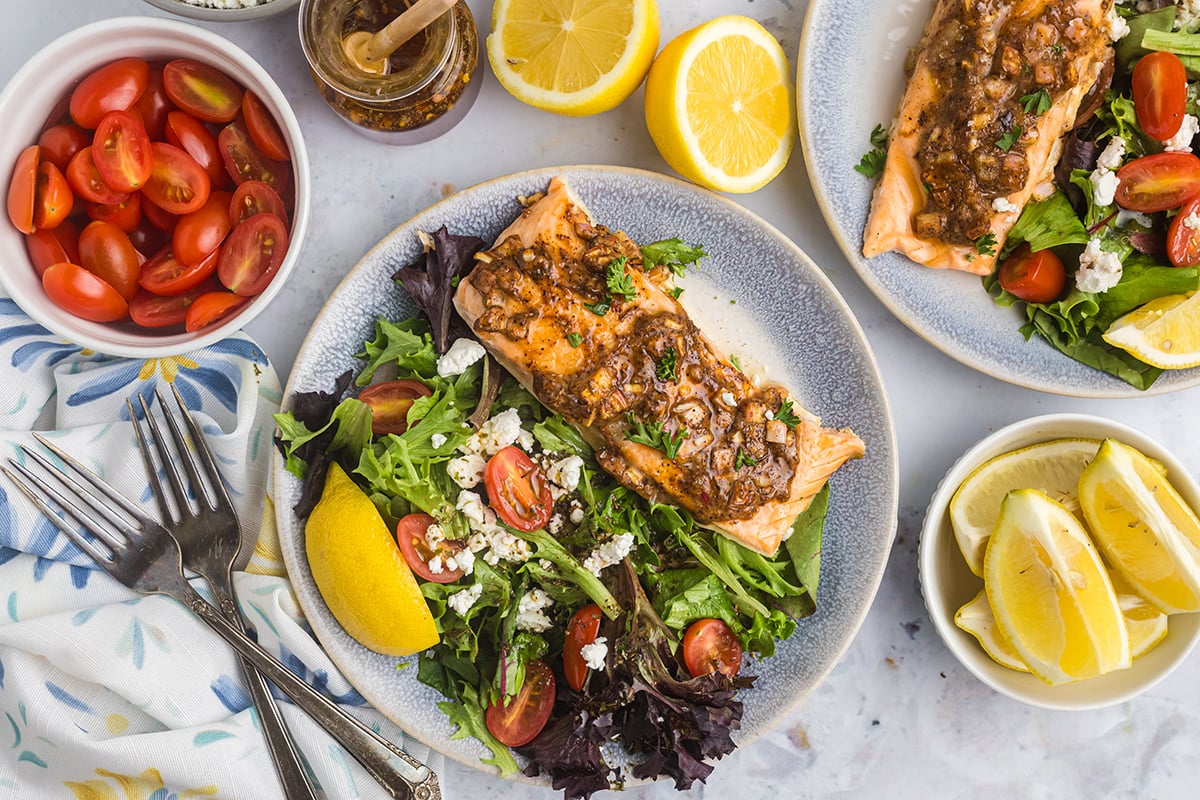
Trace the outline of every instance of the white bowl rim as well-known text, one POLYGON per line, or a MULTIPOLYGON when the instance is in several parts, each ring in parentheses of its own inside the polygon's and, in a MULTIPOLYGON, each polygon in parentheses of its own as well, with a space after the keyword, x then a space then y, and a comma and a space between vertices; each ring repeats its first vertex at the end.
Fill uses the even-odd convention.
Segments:
MULTIPOLYGON (((125 16, 100 20, 72 30, 44 45, 13 75, 0 93, 0 110, 14 103, 23 86, 34 81, 46 63, 54 60, 58 53, 69 51, 82 41, 109 41, 123 33, 172 34, 217 51, 255 78, 268 105, 276 110, 290 144, 295 202, 289 233, 289 249, 275 277, 261 294, 253 298, 238 314, 206 331, 163 336, 140 340, 138 334, 114 330, 111 339, 85 332, 64 333, 32 297, 5 277, 5 271, 0 269, 0 284, 27 315, 40 325, 74 343, 107 355, 146 358, 175 355, 207 347, 241 329, 260 313, 281 290, 298 259, 306 237, 310 214, 310 166, 301 128, 289 101, 270 74, 245 50, 219 34, 180 20, 151 17, 125 16)), ((105 330, 106 324, 78 320, 82 324, 105 330)), ((170 42, 165 40, 164 49, 170 49, 170 42)), ((40 299, 44 304, 50 302, 43 295, 40 299)))
POLYGON ((143 0, 148 4, 163 11, 185 17, 207 21, 228 22, 246 21, 266 18, 294 9, 300 0, 273 0, 257 5, 238 8, 222 8, 194 5, 183 0, 143 0))

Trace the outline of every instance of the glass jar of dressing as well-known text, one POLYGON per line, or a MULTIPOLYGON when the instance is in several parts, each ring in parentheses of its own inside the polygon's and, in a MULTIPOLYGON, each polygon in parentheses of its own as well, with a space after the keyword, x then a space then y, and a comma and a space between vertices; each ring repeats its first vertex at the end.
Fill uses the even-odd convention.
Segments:
POLYGON ((409 39, 388 57, 387 71, 377 75, 363 70, 347 54, 342 44, 349 35, 361 31, 375 33, 408 8, 404 0, 303 0, 299 12, 300 40, 316 86, 328 104, 358 131, 376 141, 392 144, 418 144, 442 135, 463 119, 478 94, 480 83, 478 41, 473 16, 463 0, 409 39))

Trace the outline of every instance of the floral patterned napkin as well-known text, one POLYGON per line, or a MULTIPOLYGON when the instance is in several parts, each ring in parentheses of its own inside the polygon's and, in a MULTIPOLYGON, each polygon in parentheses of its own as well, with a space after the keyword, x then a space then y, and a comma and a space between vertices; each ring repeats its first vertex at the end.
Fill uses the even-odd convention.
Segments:
MULTIPOLYGON (((0 715, 0 800, 181 800, 185 798, 272 800, 282 796, 233 652, 179 604, 166 597, 141 597, 110 578, 51 525, 4 476, 0 474, 0 715)), ((150 398, 156 385, 174 384, 199 420, 233 495, 245 535, 235 585, 244 614, 261 644, 309 682, 440 772, 442 761, 367 706, 319 647, 299 610, 282 566, 267 489, 274 413, 281 394, 278 378, 261 349, 243 333, 185 356, 140 360, 107 357, 63 341, 26 317, 12 300, 0 294, 0 460, 22 458, 17 445, 38 446, 29 431, 38 430, 101 474, 126 495, 154 508, 124 401, 137 392, 150 398)), ((285 698, 282 709, 318 789, 328 798, 382 798, 387 796, 348 754, 285 698)))

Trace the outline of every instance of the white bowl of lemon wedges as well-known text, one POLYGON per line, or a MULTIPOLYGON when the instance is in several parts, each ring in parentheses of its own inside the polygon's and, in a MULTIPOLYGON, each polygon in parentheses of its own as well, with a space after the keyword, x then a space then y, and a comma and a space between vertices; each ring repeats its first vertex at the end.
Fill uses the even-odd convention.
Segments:
POLYGON ((922 531, 919 552, 920 581, 927 609, 940 636, 954 655, 983 682, 1002 694, 1035 706, 1061 710, 1093 709, 1127 701, 1160 681, 1187 657, 1200 635, 1200 485, 1163 445, 1136 429, 1105 418, 1080 414, 1055 414, 1028 419, 999 430, 972 447, 949 470, 931 500, 922 531))

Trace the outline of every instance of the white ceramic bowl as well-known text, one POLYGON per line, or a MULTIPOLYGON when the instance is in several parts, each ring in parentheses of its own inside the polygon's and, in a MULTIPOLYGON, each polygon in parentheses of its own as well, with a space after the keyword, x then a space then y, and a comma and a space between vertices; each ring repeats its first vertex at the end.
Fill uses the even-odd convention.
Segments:
POLYGON ((240 8, 217 8, 191 4, 182 0, 144 0, 149 4, 163 10, 183 16, 207 21, 228 22, 243 21, 264 18, 292 10, 297 6, 299 0, 259 0, 259 5, 250 5, 240 8))
POLYGON ((27 255, 23 236, 6 218, 0 219, 0 281, 11 298, 36 322, 71 341, 106 354, 136 357, 155 357, 186 352, 216 342, 244 326, 278 294, 297 263, 308 226, 310 203, 310 168, 299 124, 285 96, 267 72, 247 53, 224 38, 196 26, 172 20, 132 17, 110 19, 87 25, 52 41, 33 56, 11 79, 0 97, 0 187, 7 191, 15 161, 22 150, 35 142, 49 116, 79 80, 100 66, 123 57, 135 56, 155 60, 184 57, 211 64, 261 97, 279 125, 291 153, 295 206, 289 232, 289 250, 268 288, 229 319, 196 332, 165 334, 127 324, 94 323, 74 316, 55 306, 47 297, 27 255))
POLYGON ((951 467, 933 495, 926 514, 919 546, 919 575, 927 610, 941 638, 961 663, 987 685, 1005 695, 1031 705, 1058 710, 1082 710, 1099 708, 1127 701, 1158 683, 1185 659, 1200 638, 1200 613, 1172 615, 1165 639, 1145 655, 1134 660, 1130 668, 1070 684, 1050 686, 1030 674, 1014 671, 993 662, 973 636, 954 625, 955 612, 978 593, 984 582, 969 569, 957 545, 949 517, 949 503, 958 486, 975 468, 995 456, 1024 447, 1060 438, 1114 438, 1165 464, 1171 484, 1194 509, 1200 509, 1200 486, 1183 465, 1165 446, 1136 429, 1112 420, 1084 414, 1055 414, 1023 420, 997 431, 971 448, 951 467))

